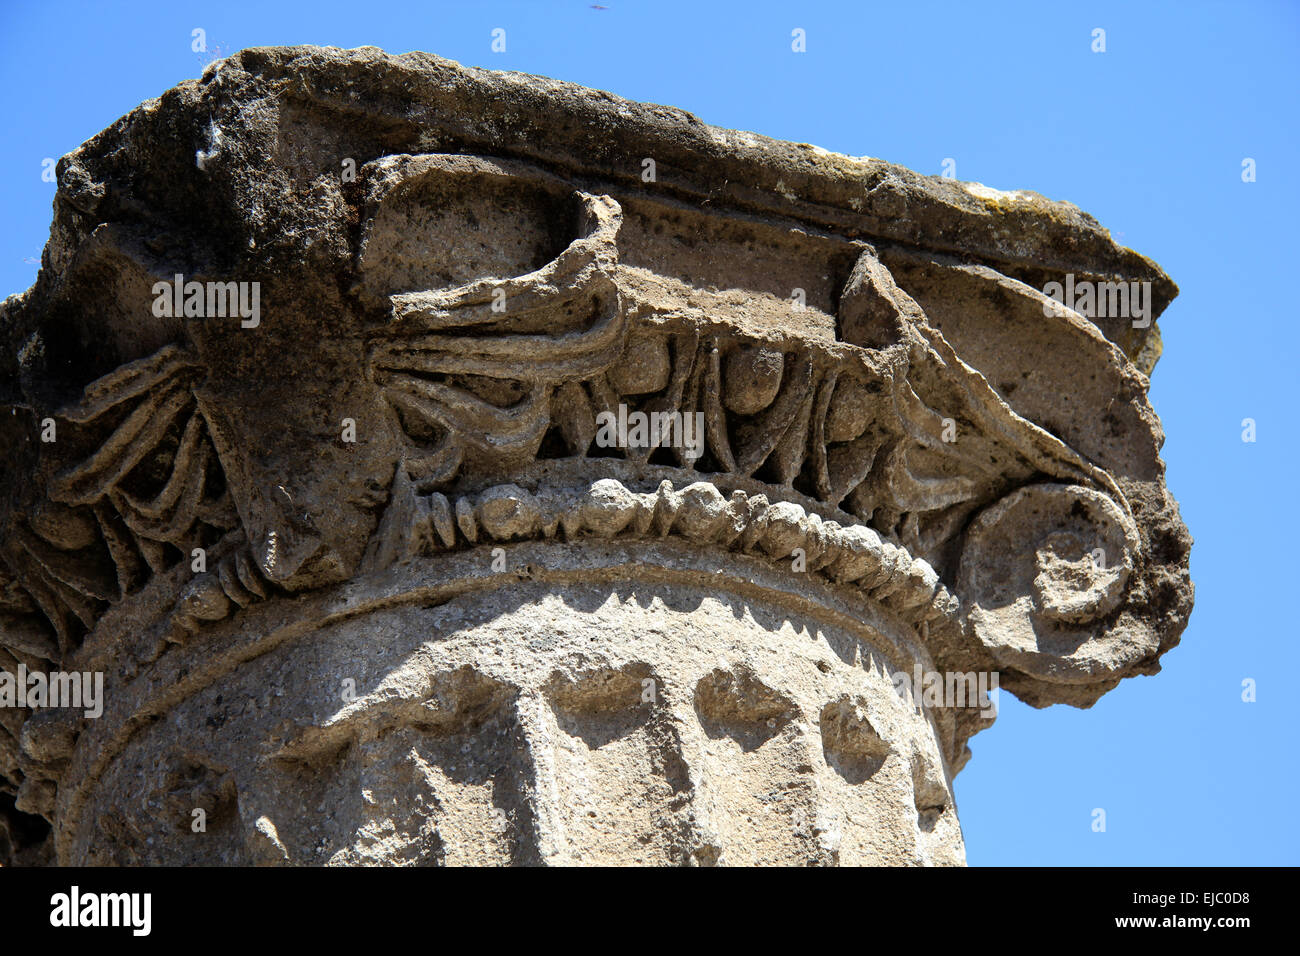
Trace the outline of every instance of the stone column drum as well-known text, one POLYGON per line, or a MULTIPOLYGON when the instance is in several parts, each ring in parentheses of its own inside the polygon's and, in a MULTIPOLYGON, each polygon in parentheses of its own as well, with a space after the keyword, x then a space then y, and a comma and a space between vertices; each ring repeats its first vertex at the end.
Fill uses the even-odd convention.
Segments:
POLYGON ((61 161, 52 233, 35 287, 0 306, 0 671, 104 683, 98 714, 50 700, 0 706, 0 862, 8 864, 964 864, 952 784, 974 733, 992 724, 994 686, 1033 704, 1089 706, 1126 676, 1154 673, 1190 614, 1189 536, 1164 485, 1160 425, 1145 397, 1173 282, 1075 207, 705 125, 691 115, 535 77, 467 69, 430 55, 301 47, 245 50, 141 107, 61 161))

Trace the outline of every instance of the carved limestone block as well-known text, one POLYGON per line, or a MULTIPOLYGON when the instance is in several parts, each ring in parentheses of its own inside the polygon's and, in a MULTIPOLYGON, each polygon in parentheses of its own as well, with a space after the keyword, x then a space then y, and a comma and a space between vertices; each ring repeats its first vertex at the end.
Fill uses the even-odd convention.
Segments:
POLYGON ((965 855, 951 788, 1002 687, 1031 703, 1088 706, 1125 676, 1155 672, 1191 612, 1187 533, 1164 483, 1160 427, 1146 395, 1172 281, 1074 207, 707 126, 691 116, 553 82, 463 68, 434 56, 304 48, 244 50, 137 110, 61 161, 52 232, 37 285, 0 306, 0 676, 0 863, 514 864, 962 864, 965 855), (1131 282, 1150 290, 1143 320, 1092 319, 1043 292, 1066 275, 1109 295, 1131 282))

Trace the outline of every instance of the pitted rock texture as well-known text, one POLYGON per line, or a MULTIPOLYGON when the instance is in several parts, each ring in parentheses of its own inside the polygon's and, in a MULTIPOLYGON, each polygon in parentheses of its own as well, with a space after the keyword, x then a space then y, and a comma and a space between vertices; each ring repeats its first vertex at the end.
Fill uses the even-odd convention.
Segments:
POLYGON ((1089 706, 1126 676, 1155 673, 1191 613, 1190 539, 1164 483, 1160 425, 1146 395, 1173 282, 1075 207, 706 125, 691 115, 541 78, 468 69, 427 54, 297 47, 244 50, 136 110, 59 162, 53 227, 36 284, 0 308, 0 672, 104 675, 103 715, 66 707, 0 706, 0 863, 530 864, 963 863, 951 782, 989 718, 986 699, 931 700, 902 686, 896 674, 989 675, 1030 704, 1089 706), (1081 314, 1043 292, 1067 282, 1149 290, 1147 315, 1081 314))

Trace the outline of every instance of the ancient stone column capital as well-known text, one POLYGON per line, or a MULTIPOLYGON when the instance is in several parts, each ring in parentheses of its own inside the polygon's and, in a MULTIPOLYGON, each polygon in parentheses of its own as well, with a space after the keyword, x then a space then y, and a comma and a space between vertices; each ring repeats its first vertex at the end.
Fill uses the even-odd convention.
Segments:
POLYGON ((1160 426, 1146 395, 1173 282, 1075 207, 705 125, 691 115, 543 79, 468 69, 430 55, 300 47, 245 50, 139 108, 60 162, 54 222, 37 285, 0 307, 4 511, 0 565, 0 670, 63 681, 102 674, 102 707, 0 707, 0 791, 13 795, 8 853, 15 862, 564 863, 961 863, 965 858, 950 783, 992 715, 985 678, 1032 704, 1089 706, 1126 676, 1154 673, 1190 614, 1189 537, 1164 482, 1160 426), (13 836, 30 814, 53 827, 46 842, 13 836))

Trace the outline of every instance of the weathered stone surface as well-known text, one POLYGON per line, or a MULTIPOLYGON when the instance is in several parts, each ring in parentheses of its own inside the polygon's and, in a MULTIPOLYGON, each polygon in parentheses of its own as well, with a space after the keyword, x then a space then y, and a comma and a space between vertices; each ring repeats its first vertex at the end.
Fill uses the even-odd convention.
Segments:
POLYGON ((988 675, 1032 705, 1089 705, 1126 676, 1154 673, 1190 614, 1189 537, 1163 481, 1160 425, 1145 395, 1173 282, 1075 207, 707 126, 688 114, 540 78, 465 69, 430 55, 301 48, 244 50, 137 110, 61 161, 52 232, 35 287, 0 306, 0 533, 0 671, 103 673, 102 715, 66 707, 0 707, 0 861, 20 863, 963 863, 951 782, 990 717, 983 692, 929 699, 921 675, 988 675), (1039 290, 1069 284, 1149 289, 1142 315, 1075 312, 1039 290), (246 283, 243 313, 231 314, 206 284, 191 313, 169 308, 175 276, 183 283, 246 283))

